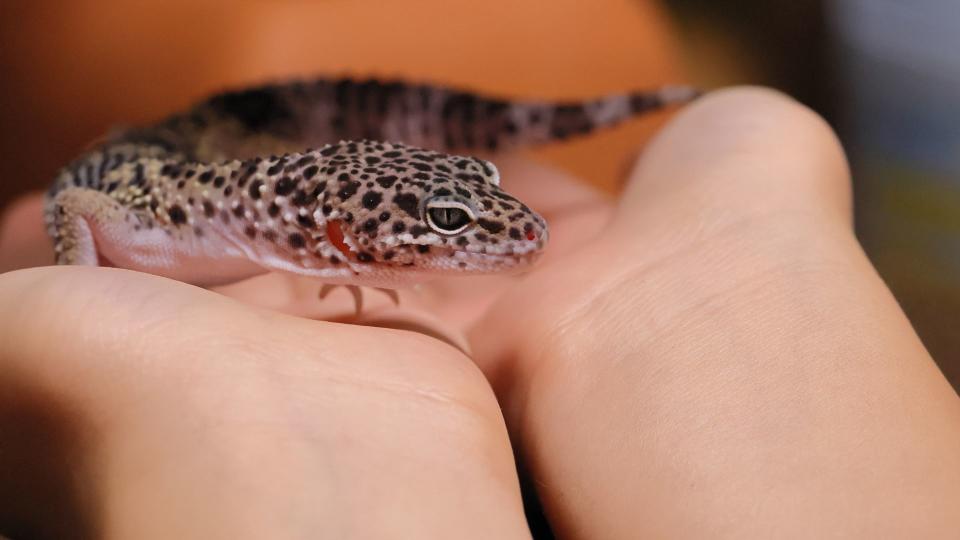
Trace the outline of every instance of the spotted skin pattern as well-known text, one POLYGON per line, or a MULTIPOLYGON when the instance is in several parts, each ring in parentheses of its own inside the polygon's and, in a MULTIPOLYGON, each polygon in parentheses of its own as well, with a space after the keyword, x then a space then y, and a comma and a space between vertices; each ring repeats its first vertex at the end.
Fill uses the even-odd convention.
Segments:
POLYGON ((445 274, 490 273, 522 269, 533 262, 548 242, 547 224, 541 216, 501 189, 498 170, 491 162, 457 153, 498 151, 564 138, 612 125, 648 110, 691 99, 696 94, 683 88, 609 97, 581 103, 561 104, 500 101, 440 87, 343 79, 287 83, 221 94, 151 127, 121 131, 62 170, 48 193, 46 215, 59 264, 117 265, 203 285, 226 283, 269 271, 281 271, 315 277, 328 284, 400 287, 445 274))

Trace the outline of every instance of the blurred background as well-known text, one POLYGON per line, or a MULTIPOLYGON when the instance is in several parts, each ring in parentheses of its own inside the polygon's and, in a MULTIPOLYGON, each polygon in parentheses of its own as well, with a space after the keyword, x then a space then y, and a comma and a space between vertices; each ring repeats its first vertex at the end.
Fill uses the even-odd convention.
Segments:
MULTIPOLYGON (((850 154, 855 176, 858 233, 870 256, 955 388, 960 384, 960 106, 960 3, 955 0, 662 0, 500 0, 349 0, 246 2, 162 0, 81 0, 57 2, 5 0, 0 7, 0 207, 47 184, 58 168, 111 126, 152 121, 219 89, 271 79, 324 74, 378 75, 437 82, 515 97, 578 98, 626 89, 689 81, 708 88, 749 82, 777 87, 817 110, 838 130, 850 154)), ((650 136, 667 118, 662 113, 593 137, 536 151, 533 157, 559 164, 613 194, 638 142, 650 136)))

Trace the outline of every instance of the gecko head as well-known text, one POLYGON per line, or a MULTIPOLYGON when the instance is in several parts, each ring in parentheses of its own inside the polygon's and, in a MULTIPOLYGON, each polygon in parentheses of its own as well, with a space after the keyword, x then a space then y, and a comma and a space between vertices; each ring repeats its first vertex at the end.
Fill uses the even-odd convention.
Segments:
POLYGON ((546 245, 548 234, 545 220, 522 202, 499 188, 499 173, 492 163, 472 157, 454 156, 398 144, 361 142, 344 144, 345 157, 334 162, 342 164, 343 172, 332 174, 335 186, 328 186, 326 205, 331 211, 325 218, 328 236, 359 272, 362 265, 388 267, 394 273, 492 273, 523 269, 534 262, 546 245))

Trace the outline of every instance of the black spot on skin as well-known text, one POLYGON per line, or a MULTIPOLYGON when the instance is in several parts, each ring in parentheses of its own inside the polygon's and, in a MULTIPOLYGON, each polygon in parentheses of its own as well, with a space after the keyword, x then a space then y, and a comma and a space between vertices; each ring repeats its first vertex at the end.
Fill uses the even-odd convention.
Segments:
MULTIPOLYGON (((134 178, 131 180, 131 184, 135 185, 139 185, 143 183, 144 179, 144 167, 143 163, 137 163, 134 170, 134 178)), ((187 179, 192 175, 188 174, 187 179)))
POLYGON ((421 244, 422 245, 417 245, 416 250, 420 253, 424 254, 429 252, 430 251, 430 247, 429 245, 421 244))
POLYGON ((226 181, 225 177, 221 176, 217 176, 214 180, 213 184, 215 188, 222 188, 226 181))
POLYGON ((271 203, 271 204, 268 208, 268 214, 272 217, 277 217, 280 213, 280 207, 275 203, 271 203))
POLYGON ((347 212, 344 217, 344 221, 349 224, 353 222, 354 221, 354 217, 352 213, 351 212, 347 212))
POLYGON ((302 174, 303 178, 308 180, 314 177, 318 173, 319 169, 317 165, 312 165, 303 170, 302 174))
POLYGON ((389 188, 398 180, 398 176, 389 175, 391 176, 382 176, 377 178, 376 181, 379 185, 385 189, 389 188))
POLYGON ((434 193, 435 196, 447 196, 452 194, 452 193, 449 189, 443 188, 438 188, 434 193))
POLYGON ((430 229, 421 225, 415 225, 410 228, 410 232, 413 237, 416 238, 431 231, 430 229))
POLYGON ((291 199, 292 203, 297 206, 306 206, 309 202, 309 198, 304 190, 297 190, 293 197, 291 199))
POLYGON ((232 195, 233 191, 233 186, 228 184, 224 190, 224 195, 228 197, 232 195))
POLYGON ((386 251, 383 255, 383 259, 387 261, 388 261, 393 259, 395 255, 395 251, 389 250, 391 251, 386 251))
POLYGON ((255 200, 259 200, 261 196, 260 189, 263 185, 263 182, 259 180, 255 180, 250 184, 248 192, 251 198, 255 200))
POLYGON ((273 230, 268 230, 263 232, 263 235, 265 239, 271 242, 275 242, 278 236, 277 232, 273 230))
POLYGON ((360 182, 354 181, 349 181, 341 186, 340 190, 338 190, 337 195, 341 200, 345 201, 349 199, 356 194, 360 186, 360 182))
POLYGON ((381 158, 373 156, 369 156, 364 158, 365 161, 367 165, 375 165, 381 162, 381 158))
POLYGON ((413 178, 420 180, 426 181, 430 179, 431 177, 427 173, 423 172, 418 172, 414 174, 413 173, 413 178))
POLYGON ((281 196, 286 196, 292 193, 297 186, 297 181, 289 177, 283 177, 276 182, 274 189, 276 195, 281 196))
POLYGON ((515 227, 511 227, 508 233, 511 239, 520 241, 522 238, 521 232, 515 227))
POLYGON ((432 171, 432 166, 424 163, 418 162, 410 162, 410 166, 418 170, 423 172, 427 172, 432 171))
POLYGON ((306 244, 304 236, 299 233, 296 232, 289 234, 288 239, 289 245, 295 249, 303 248, 306 244))
POLYGON ((285 163, 281 160, 276 163, 269 168, 268 167, 267 173, 269 176, 273 176, 281 172, 285 163))
POLYGON ((480 227, 484 229, 493 234, 497 234, 503 231, 505 227, 502 223, 484 218, 479 218, 476 222, 480 227))
POLYGON ((340 258, 335 255, 331 255, 329 259, 330 263, 334 265, 338 265, 342 262, 340 258))
POLYGON ((200 174, 198 178, 198 181, 203 184, 209 183, 213 178, 214 174, 212 170, 207 170, 200 174))
POLYGON ((252 239, 256 237, 256 229, 251 225, 249 225, 245 227, 244 232, 248 237, 252 239))
POLYGON ((332 207, 329 205, 323 205, 321 209, 323 215, 325 216, 329 215, 332 211, 332 207))
POLYGON ((360 252, 358 253, 357 254, 357 259, 359 262, 366 263, 372 262, 374 259, 372 255, 366 252, 360 252))
POLYGON ((379 226, 379 222, 375 219, 371 218, 365 221, 362 226, 364 231, 368 232, 375 232, 379 226))
POLYGON ((243 188, 253 175, 256 173, 257 167, 255 164, 249 164, 241 176, 238 178, 237 183, 238 187, 243 188))
POLYGON ((292 166, 295 168, 301 168, 311 163, 314 159, 309 156, 303 156, 292 166))
POLYGON ((316 222, 311 216, 307 215, 298 215, 297 220, 298 224, 305 228, 311 229, 316 227, 316 222))
POLYGON ((172 223, 176 225, 180 225, 186 223, 187 219, 186 213, 184 211, 178 204, 173 206, 168 209, 168 214, 172 223))
POLYGON ((273 87, 262 88, 222 94, 211 99, 208 104, 218 113, 235 118, 247 129, 253 131, 260 131, 272 124, 288 121, 292 119, 292 113, 279 94, 273 87))
POLYGON ((520 203, 517 199, 501 191, 496 190, 492 190, 491 193, 492 196, 502 200, 507 201, 515 202, 520 203))
POLYGON ((320 150, 320 155, 326 157, 328 157, 334 155, 338 150, 338 146, 329 146, 320 150))
POLYGON ((401 156, 402 156, 402 152, 393 150, 394 151, 388 151, 384 153, 383 152, 383 157, 390 158, 390 159, 397 158, 401 156))
POLYGON ((363 207, 369 210, 373 210, 381 203, 382 199, 382 193, 375 191, 368 191, 363 195, 362 199, 362 203, 363 207))
POLYGON ((208 218, 212 218, 215 213, 215 209, 212 203, 208 201, 204 201, 203 204, 204 215, 208 218))
POLYGON ((481 166, 484 172, 488 177, 493 176, 493 172, 494 172, 491 168, 488 162, 483 160, 477 160, 477 161, 481 166))
POLYGON ((401 221, 397 221, 393 223, 392 228, 392 232, 396 234, 400 234, 404 232, 406 229, 406 225, 401 221))
POLYGON ((379 216, 379 218, 378 218, 381 222, 385 222, 389 220, 391 216, 392 215, 388 212, 382 212, 379 216))
POLYGON ((465 246, 469 244, 469 239, 463 236, 462 236, 457 238, 456 243, 460 246, 465 246))
POLYGON ((419 199, 413 193, 400 193, 395 195, 393 199, 394 204, 409 215, 415 218, 419 218, 418 214, 419 210, 419 199))
POLYGON ((489 238, 486 234, 478 232, 474 235, 477 240, 481 242, 486 242, 490 239, 489 238))
POLYGON ((232 211, 235 217, 239 218, 243 218, 245 215, 245 210, 243 206, 242 205, 238 205, 232 209, 232 211))

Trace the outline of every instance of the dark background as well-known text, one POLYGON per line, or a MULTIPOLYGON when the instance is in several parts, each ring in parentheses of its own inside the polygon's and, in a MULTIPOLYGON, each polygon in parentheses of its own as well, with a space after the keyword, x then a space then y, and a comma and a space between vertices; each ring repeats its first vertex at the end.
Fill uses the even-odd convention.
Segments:
POLYGON ((760 81, 786 91, 822 114, 839 133, 849 154, 854 178, 856 227, 861 243, 913 323, 914 327, 955 388, 960 388, 960 101, 960 4, 952 0, 828 0, 824 1, 669 0, 696 73, 719 84, 760 81))

